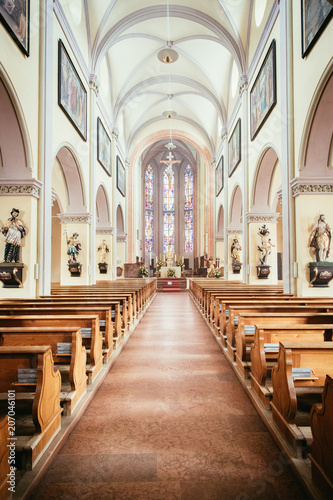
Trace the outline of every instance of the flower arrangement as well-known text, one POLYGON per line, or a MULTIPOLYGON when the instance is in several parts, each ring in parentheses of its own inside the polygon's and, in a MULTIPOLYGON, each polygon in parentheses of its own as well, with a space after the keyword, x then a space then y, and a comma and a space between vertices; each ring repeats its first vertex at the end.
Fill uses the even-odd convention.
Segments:
POLYGON ((145 278, 149 276, 149 274, 147 266, 145 263, 142 263, 139 270, 139 274, 141 277, 145 277, 145 278))
POLYGON ((175 265, 178 267, 181 267, 182 270, 185 266, 183 262, 182 261, 182 257, 180 256, 177 258, 176 259, 175 265))
POLYGON ((173 268, 169 268, 167 272, 167 277, 175 277, 175 270, 173 268))
POLYGON ((221 278, 222 276, 222 275, 219 270, 218 268, 215 273, 215 278, 221 278))
POLYGON ((156 266, 158 271, 160 271, 161 267, 165 267, 166 263, 165 262, 162 258, 160 254, 158 261, 157 259, 157 261, 156 266))

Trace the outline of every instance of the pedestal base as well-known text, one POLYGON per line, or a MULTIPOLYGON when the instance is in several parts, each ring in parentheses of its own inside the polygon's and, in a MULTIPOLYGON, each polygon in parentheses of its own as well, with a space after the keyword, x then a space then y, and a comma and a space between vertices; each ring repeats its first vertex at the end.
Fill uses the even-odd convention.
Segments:
POLYGON ((22 275, 24 264, 12 262, 10 263, 5 262, 0 264, 0 280, 3 284, 3 288, 23 288, 22 279, 22 275))
POLYGON ((270 266, 266 265, 258 265, 257 268, 257 275, 258 279, 267 279, 270 273, 270 266))
POLYGON ((99 270, 100 274, 107 274, 107 272, 108 264, 106 263, 98 263, 99 270))
POLYGON ((310 272, 310 285, 313 287, 329 287, 328 283, 330 282, 333 277, 333 262, 312 262, 309 264, 310 272))
POLYGON ((80 277, 81 275, 81 271, 82 267, 80 263, 69 263, 68 266, 69 271, 71 276, 74 277, 80 277))

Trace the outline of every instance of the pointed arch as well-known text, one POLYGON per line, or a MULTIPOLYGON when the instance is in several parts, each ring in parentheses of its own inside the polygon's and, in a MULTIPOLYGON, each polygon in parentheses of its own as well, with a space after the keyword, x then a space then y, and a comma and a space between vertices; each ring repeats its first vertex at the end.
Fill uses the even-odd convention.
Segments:
POLYGON ((68 201, 67 212, 76 213, 82 213, 87 211, 85 200, 85 192, 83 183, 83 179, 79 163, 74 151, 68 143, 60 147, 57 152, 56 157, 59 163, 63 173, 68 197, 68 201))
POLYGON ((96 198, 96 209, 98 220, 97 224, 97 228, 103 226, 110 225, 110 215, 109 202, 105 186, 101 184, 97 189, 96 198))
POLYGON ((241 229, 242 225, 243 207, 243 197, 241 189, 238 183, 234 188, 231 199, 230 208, 230 218, 229 227, 241 229))
POLYGON ((2 179, 7 178, 9 179, 13 177, 14 170, 16 179, 25 179, 32 178, 32 167, 33 163, 32 156, 32 150, 28 128, 22 108, 14 87, 11 82, 2 65, 0 63, 0 99, 1 105, 0 122, 1 138, 2 136, 1 146, 2 168, 1 175, 2 179))
POLYGON ((273 146, 270 146, 265 148, 260 156, 254 179, 251 211, 258 213, 271 211, 271 207, 269 205, 270 190, 272 182, 273 174, 279 160, 277 153, 273 146))

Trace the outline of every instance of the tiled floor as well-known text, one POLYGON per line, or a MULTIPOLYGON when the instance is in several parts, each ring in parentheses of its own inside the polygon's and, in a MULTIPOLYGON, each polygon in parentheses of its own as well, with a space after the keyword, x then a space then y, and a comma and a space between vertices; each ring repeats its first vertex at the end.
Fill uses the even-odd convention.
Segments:
POLYGON ((187 293, 175 294, 158 294, 80 421, 55 459, 32 498, 40 500, 45 499, 180 500, 233 500, 264 499, 297 500, 307 498, 279 451, 210 333, 198 310, 187 293))

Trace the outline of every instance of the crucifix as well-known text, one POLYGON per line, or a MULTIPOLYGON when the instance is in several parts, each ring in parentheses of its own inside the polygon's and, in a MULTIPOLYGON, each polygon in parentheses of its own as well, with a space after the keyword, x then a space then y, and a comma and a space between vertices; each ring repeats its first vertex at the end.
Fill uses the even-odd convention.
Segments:
POLYGON ((160 163, 165 163, 163 164, 167 165, 166 174, 170 177, 172 173, 172 165, 177 163, 181 163, 181 161, 180 160, 176 161, 171 159, 174 158, 170 150, 169 153, 167 157, 167 160, 161 160, 160 163))

